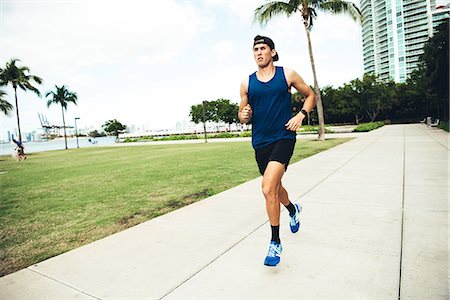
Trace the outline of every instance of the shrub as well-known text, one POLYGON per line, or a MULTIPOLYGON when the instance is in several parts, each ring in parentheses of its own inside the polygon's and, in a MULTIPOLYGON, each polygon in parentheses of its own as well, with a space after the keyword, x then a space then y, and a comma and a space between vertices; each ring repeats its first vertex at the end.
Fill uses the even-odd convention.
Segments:
POLYGON ((240 136, 241 137, 252 137, 252 131, 247 131, 243 132, 240 136))
POLYGON ((384 126, 384 122, 379 121, 379 122, 362 123, 357 126, 354 130, 354 132, 368 132, 370 131, 381 127, 384 126))
POLYGON ((239 137, 240 135, 236 133, 235 133, 221 132, 223 133, 215 134, 207 137, 210 138, 232 138, 239 137))
MULTIPOLYGON (((296 133, 318 133, 319 131, 319 126, 315 125, 316 126, 310 125, 302 125, 298 132, 296 133)), ((333 133, 335 132, 331 130, 325 126, 325 133, 333 133)))
POLYGON ((123 142, 123 143, 138 142, 138 139, 136 138, 131 139, 133 138, 126 138, 123 142))
POLYGON ((190 140, 197 139, 199 138, 195 135, 172 135, 174 136, 158 137, 153 138, 154 141, 161 141, 178 140, 190 140))
POLYGON ((440 122, 438 126, 437 127, 446 131, 449 132, 449 124, 448 120, 447 122, 443 121, 445 122, 440 122))

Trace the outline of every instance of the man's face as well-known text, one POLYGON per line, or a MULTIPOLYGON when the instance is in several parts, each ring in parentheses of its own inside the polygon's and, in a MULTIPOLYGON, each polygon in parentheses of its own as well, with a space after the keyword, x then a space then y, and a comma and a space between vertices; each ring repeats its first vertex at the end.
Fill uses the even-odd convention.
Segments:
POLYGON ((276 52, 275 50, 271 50, 269 46, 266 44, 258 44, 253 47, 253 52, 254 58, 258 66, 262 68, 266 67, 273 59, 273 56, 275 56, 276 52))

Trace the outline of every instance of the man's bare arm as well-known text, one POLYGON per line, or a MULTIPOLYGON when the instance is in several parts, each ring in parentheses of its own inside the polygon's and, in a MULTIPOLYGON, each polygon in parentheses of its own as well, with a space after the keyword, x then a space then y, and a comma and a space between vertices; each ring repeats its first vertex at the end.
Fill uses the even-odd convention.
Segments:
POLYGON ((246 123, 250 120, 252 112, 250 104, 248 102, 248 79, 242 81, 240 88, 240 92, 241 100, 238 115, 238 117, 241 122, 242 123, 246 123))
MULTIPOLYGON (((288 82, 289 86, 292 86, 305 97, 304 106, 303 104, 302 110, 304 110, 309 114, 316 105, 316 98, 314 93, 310 87, 306 84, 300 75, 293 70, 285 69, 285 75, 288 82)), ((297 131, 301 126, 303 119, 307 116, 300 112, 297 115, 290 119, 286 125, 287 130, 297 131)))

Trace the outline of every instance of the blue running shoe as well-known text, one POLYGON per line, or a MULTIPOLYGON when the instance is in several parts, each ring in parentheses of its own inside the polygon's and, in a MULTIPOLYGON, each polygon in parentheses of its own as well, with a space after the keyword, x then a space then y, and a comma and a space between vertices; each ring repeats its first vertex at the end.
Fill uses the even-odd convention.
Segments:
POLYGON ((300 225, 299 215, 302 209, 300 205, 298 204, 293 205, 295 206, 296 211, 294 215, 290 219, 290 228, 292 233, 296 233, 299 229, 300 225))
POLYGON ((269 246, 269 250, 264 262, 264 265, 269 266, 276 266, 280 261, 280 255, 282 251, 282 245, 277 243, 273 241, 272 240, 269 246))

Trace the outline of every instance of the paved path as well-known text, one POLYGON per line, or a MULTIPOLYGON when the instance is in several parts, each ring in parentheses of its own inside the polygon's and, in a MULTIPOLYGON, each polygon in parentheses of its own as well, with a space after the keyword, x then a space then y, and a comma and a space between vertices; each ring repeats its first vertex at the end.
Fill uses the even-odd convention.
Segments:
POLYGON ((448 157, 448 134, 441 130, 427 128, 423 125, 390 125, 292 165, 283 179, 293 201, 303 204, 302 227, 295 236, 289 232, 287 212, 282 210, 281 238, 284 247, 281 263, 275 269, 263 266, 269 240, 270 229, 265 213, 259 178, 204 200, 25 269, 0 279, 0 299, 280 299, 399 299, 448 299, 448 157))

